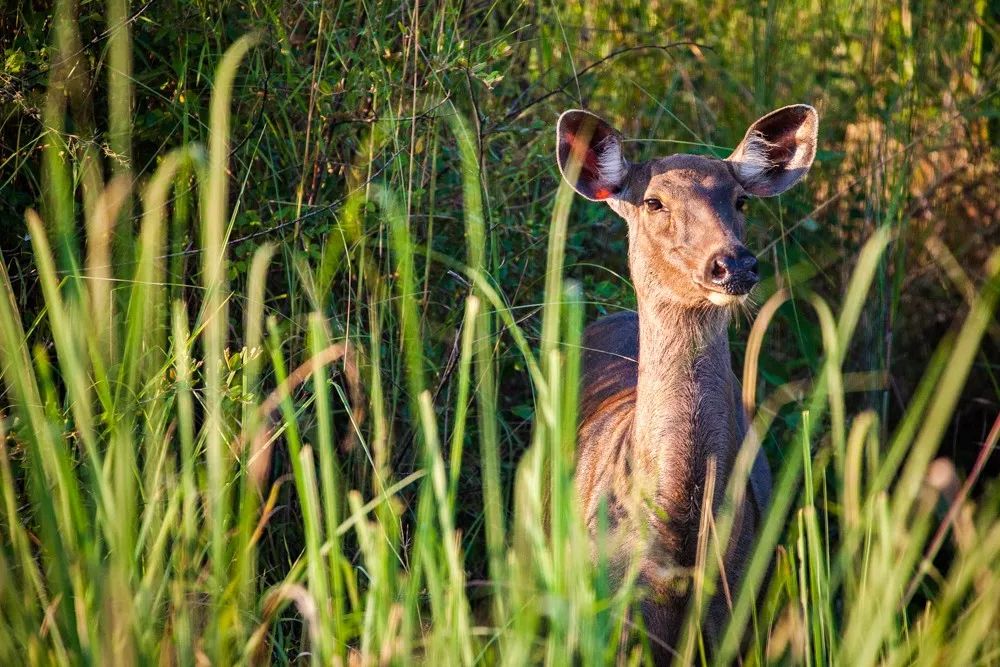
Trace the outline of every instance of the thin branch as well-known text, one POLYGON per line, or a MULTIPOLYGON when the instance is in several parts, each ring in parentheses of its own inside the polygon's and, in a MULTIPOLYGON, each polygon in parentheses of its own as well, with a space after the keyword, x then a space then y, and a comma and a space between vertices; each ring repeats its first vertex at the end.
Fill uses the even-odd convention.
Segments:
POLYGON ((504 123, 514 120, 530 108, 547 99, 557 94, 565 91, 566 87, 597 67, 617 57, 631 52, 643 50, 660 50, 668 53, 671 49, 681 46, 692 46, 711 51, 715 51, 711 47, 688 40, 664 44, 647 44, 628 47, 617 50, 585 67, 566 80, 557 87, 533 99, 524 105, 510 110, 503 118, 504 123))

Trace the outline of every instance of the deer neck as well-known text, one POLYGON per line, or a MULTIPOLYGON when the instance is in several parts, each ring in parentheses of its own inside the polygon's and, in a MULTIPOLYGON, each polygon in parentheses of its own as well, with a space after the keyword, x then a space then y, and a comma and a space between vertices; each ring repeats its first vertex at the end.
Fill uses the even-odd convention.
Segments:
POLYGON ((639 364, 636 391, 636 406, 632 435, 634 460, 643 480, 642 494, 654 499, 673 525, 692 523, 697 527, 709 458, 715 456, 717 473, 715 479, 717 494, 724 485, 732 448, 733 400, 731 363, 727 337, 728 312, 723 308, 689 309, 639 293, 639 364))

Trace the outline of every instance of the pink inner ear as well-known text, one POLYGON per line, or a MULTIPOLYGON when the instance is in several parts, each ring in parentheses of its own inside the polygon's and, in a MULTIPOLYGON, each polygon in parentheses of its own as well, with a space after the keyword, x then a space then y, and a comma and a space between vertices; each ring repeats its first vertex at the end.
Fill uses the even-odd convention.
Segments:
POLYGON ((609 198, 613 194, 610 190, 602 187, 595 190, 593 197, 595 199, 601 200, 609 198))
POLYGON ((578 144, 576 135, 570 131, 565 131, 563 141, 567 144, 568 148, 566 152, 567 159, 579 150, 579 154, 582 155, 582 163, 581 167, 593 175, 597 174, 597 162, 596 155, 589 145, 583 144, 578 144))

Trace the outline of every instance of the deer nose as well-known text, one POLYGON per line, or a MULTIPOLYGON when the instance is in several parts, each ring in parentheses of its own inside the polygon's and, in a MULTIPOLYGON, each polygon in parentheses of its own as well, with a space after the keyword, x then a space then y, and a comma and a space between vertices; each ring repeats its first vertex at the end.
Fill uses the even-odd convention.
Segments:
POLYGON ((758 281, 758 262, 755 256, 742 246, 734 250, 726 250, 718 253, 711 258, 708 263, 708 278, 711 283, 724 289, 726 293, 738 295, 747 294, 758 281))

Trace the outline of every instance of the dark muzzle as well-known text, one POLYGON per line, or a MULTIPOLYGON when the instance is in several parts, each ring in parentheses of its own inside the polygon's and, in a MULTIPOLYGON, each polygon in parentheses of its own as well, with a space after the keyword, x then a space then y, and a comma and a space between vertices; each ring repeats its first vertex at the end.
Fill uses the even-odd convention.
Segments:
POLYGON ((707 268, 707 278, 710 283, 722 289, 725 293, 733 295, 746 295, 759 281, 757 258, 741 245, 735 250, 729 250, 718 253, 709 260, 707 268))

